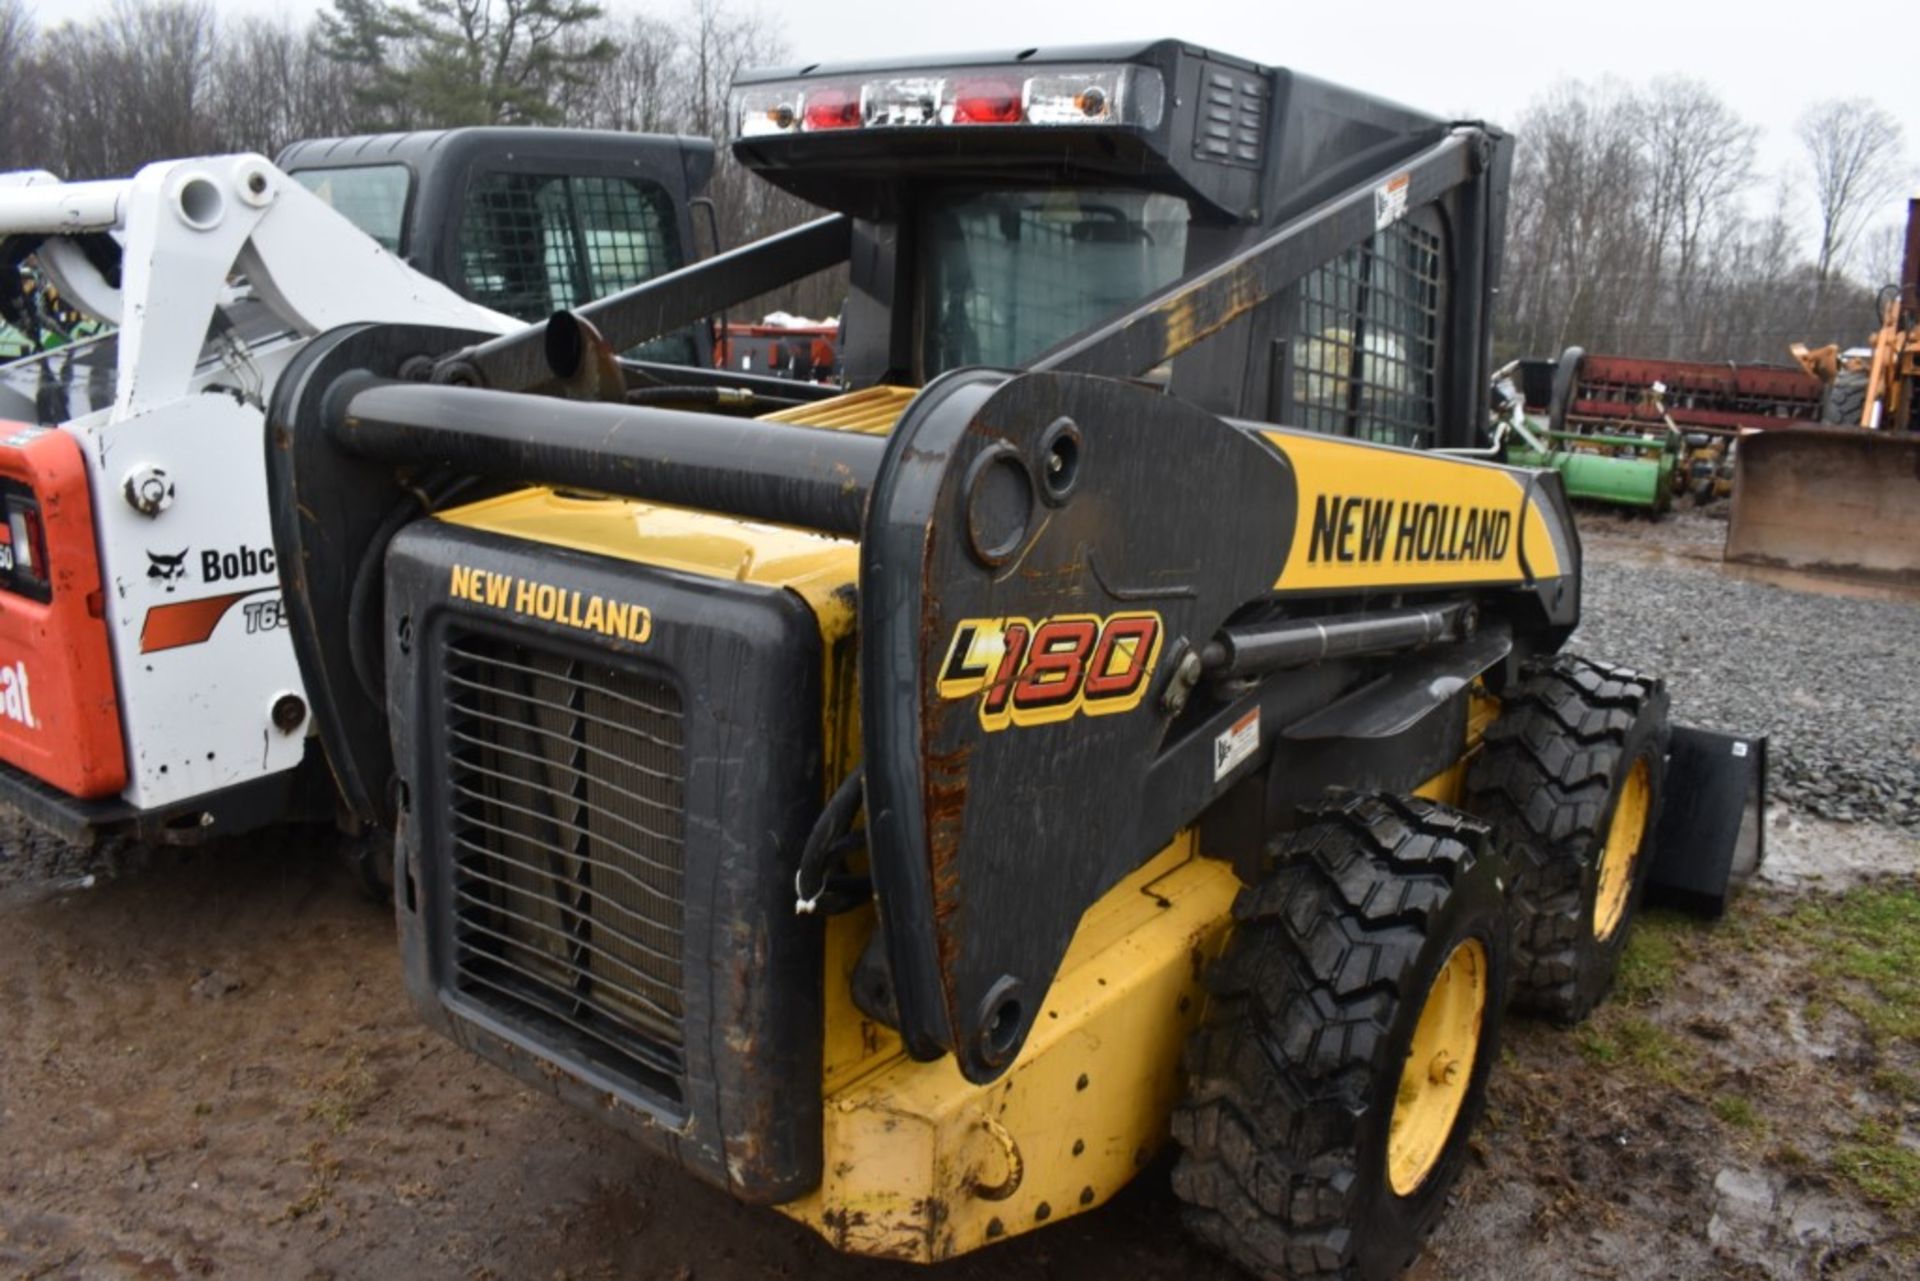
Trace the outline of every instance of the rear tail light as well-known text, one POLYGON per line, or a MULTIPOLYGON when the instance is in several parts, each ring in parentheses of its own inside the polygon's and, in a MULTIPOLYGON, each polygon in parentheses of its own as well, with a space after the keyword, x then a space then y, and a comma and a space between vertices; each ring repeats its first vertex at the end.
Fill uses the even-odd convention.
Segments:
POLYGON ((1054 127, 1122 126, 1149 129, 1159 126, 1164 108, 1164 84, 1159 72, 1151 67, 1071 65, 1038 67, 1024 77, 1001 68, 956 69, 938 74, 883 76, 856 82, 812 82, 804 80, 748 86, 733 94, 733 117, 737 136, 742 139, 845 129, 1019 124, 1054 127))
POLYGON ((808 131, 832 130, 858 127, 862 123, 861 94, 857 89, 832 86, 823 86, 809 90, 804 96, 800 116, 803 128, 808 131))
POLYGON ((956 79, 953 83, 952 108, 948 122, 959 124, 1019 123, 1023 121, 1023 84, 1019 79, 956 79))

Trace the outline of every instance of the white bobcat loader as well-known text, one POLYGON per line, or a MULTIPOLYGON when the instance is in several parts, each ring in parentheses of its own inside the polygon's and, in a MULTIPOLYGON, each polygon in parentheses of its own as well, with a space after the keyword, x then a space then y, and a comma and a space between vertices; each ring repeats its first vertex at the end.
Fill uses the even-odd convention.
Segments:
MULTIPOLYGON (((465 130, 295 144, 277 166, 253 154, 154 163, 127 180, 65 184, 43 171, 0 175, 0 307, 26 264, 74 310, 113 326, 112 332, 0 365, 0 803, 62 839, 88 846, 111 834, 180 844, 288 818, 331 818, 335 793, 310 737, 308 702, 285 624, 266 496, 264 406, 280 373, 314 335, 351 322, 436 326, 489 335, 682 263, 690 202, 712 165, 705 142, 562 131, 465 130)), ((688 332, 679 359, 700 360, 710 339, 688 332)))

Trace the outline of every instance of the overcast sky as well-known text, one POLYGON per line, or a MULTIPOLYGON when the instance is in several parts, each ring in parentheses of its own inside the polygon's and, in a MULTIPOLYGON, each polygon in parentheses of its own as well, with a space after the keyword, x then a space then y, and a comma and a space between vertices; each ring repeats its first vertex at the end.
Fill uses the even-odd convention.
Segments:
MULTIPOLYGON (((1837 97, 1872 96, 1906 123, 1910 158, 1920 159, 1920 78, 1909 65, 1920 31, 1920 10, 1892 0, 1810 4, 1803 0, 1440 0, 1295 0, 1077 0, 813 0, 805 4, 760 2, 757 7, 780 25, 795 62, 1175 36, 1271 64, 1287 66, 1392 97, 1435 113, 1475 115, 1511 125, 1531 99, 1563 80, 1616 76, 1635 81, 1678 72, 1707 81, 1745 118, 1762 127, 1761 165, 1776 174, 1798 161, 1794 122, 1810 102, 1837 97)), ((219 13, 301 17, 326 6, 322 0, 213 0, 219 13)), ((113 0, 31 0, 44 23, 106 10, 113 0)), ((609 9, 672 14, 681 0, 603 0, 609 9)), ((733 0, 741 9, 755 9, 754 0, 733 0)))

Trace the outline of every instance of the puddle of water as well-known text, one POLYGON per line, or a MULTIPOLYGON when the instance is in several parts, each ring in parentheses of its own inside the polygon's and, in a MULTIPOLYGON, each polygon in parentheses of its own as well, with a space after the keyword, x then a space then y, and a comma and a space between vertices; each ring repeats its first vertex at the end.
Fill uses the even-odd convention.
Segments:
POLYGON ((1757 878, 1762 884, 1785 889, 1844 889, 1872 880, 1893 876, 1920 877, 1920 841, 1899 831, 1863 823, 1845 824, 1815 818, 1778 805, 1769 808, 1766 833, 1768 846, 1757 878))
POLYGON ((1583 548, 1596 559, 1611 563, 1630 562, 1661 564, 1684 563, 1713 569, 1726 576, 1797 592, 1847 598, 1887 602, 1920 603, 1920 586, 1867 578, 1855 578, 1724 560, 1721 544, 1686 543, 1663 543, 1582 532, 1583 548))

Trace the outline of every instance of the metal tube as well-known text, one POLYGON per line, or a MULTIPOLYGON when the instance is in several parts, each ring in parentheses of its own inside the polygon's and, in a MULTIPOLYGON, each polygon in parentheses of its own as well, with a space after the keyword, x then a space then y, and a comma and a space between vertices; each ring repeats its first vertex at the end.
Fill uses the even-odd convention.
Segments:
POLYGON ((340 448, 366 459, 595 492, 856 536, 862 529, 866 499, 887 442, 883 437, 660 408, 577 402, 487 390, 389 381, 362 374, 342 377, 329 396, 327 423, 340 448))
POLYGON ((1457 602, 1444 605, 1367 612, 1318 620, 1288 620, 1274 624, 1223 629, 1202 649, 1202 660, 1209 676, 1242 677, 1339 658, 1389 652, 1455 638, 1466 630, 1461 625, 1467 605, 1457 602))
POLYGON ((126 179, 61 184, 49 174, 37 172, 0 185, 0 234, 73 234, 111 229, 122 225, 125 196, 131 185, 126 179))

